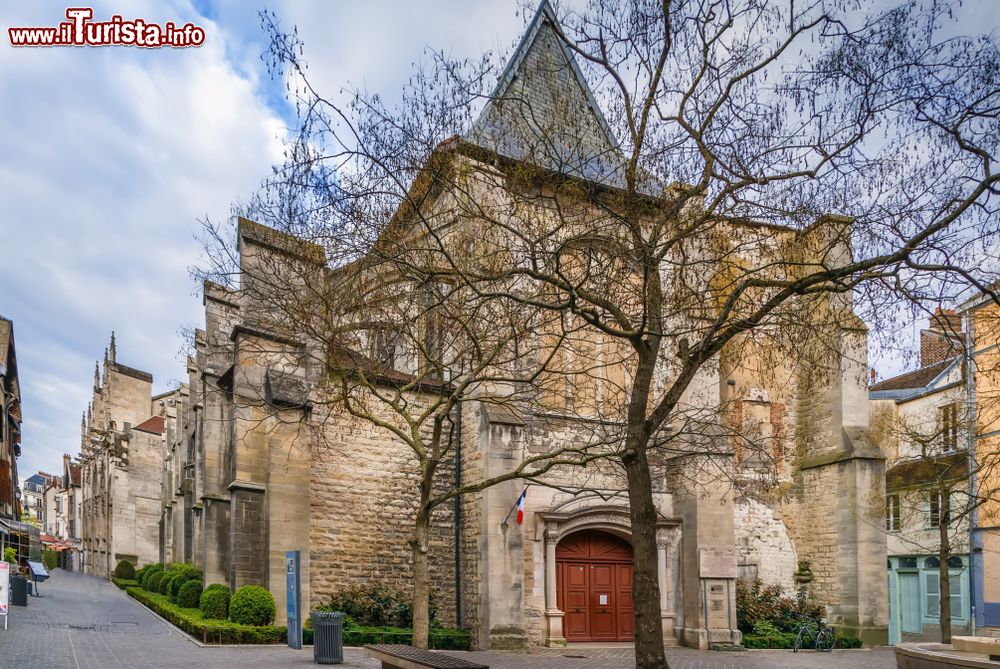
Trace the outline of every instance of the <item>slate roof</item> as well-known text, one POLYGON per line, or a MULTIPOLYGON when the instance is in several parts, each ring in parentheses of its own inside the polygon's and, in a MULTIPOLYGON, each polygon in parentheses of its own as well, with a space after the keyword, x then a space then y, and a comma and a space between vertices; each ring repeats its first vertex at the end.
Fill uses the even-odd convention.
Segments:
POLYGON ((930 384, 957 360, 953 357, 934 364, 923 367, 882 381, 869 387, 870 392, 899 390, 920 389, 926 388, 930 384))
POLYGON ((164 416, 152 416, 131 429, 159 435, 165 431, 165 420, 164 416))
POLYGON ((559 36, 557 19, 548 1, 543 0, 500 78, 489 100, 464 140, 506 157, 533 163, 543 168, 609 185, 622 185, 624 160, 614 136, 571 50, 559 36))

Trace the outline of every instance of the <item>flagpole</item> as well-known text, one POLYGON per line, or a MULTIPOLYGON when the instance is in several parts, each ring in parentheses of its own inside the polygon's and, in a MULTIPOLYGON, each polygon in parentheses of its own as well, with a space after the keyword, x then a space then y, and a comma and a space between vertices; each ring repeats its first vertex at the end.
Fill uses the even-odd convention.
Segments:
POLYGON ((506 525, 512 512, 517 508, 522 497, 526 495, 526 492, 530 484, 526 484, 522 492, 516 499, 513 505, 508 512, 501 524, 502 525, 506 525))

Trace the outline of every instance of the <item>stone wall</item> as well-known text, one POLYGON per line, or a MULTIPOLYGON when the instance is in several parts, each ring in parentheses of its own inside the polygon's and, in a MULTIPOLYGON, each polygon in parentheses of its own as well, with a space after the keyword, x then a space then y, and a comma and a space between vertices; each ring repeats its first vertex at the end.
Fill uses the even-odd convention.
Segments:
MULTIPOLYGON (((324 420, 312 446, 312 464, 309 482, 309 533, 311 556, 309 583, 314 603, 322 603, 343 587, 363 583, 390 586, 406 593, 412 590, 411 552, 408 542, 413 530, 419 478, 415 457, 409 447, 368 421, 332 414, 324 420)), ((431 581, 440 622, 454 626, 456 619, 456 572, 454 542, 454 504, 446 503, 434 510, 430 551, 431 581)), ((455 471, 450 460, 437 472, 442 484, 450 486, 455 471)), ((466 625, 473 612, 463 607, 466 625)), ((466 506, 466 524, 475 514, 466 506)))
POLYGON ((791 589, 793 583, 792 578, 797 568, 797 553, 785 523, 776 517, 774 511, 770 506, 752 498, 743 498, 734 505, 734 520, 738 565, 741 569, 741 576, 752 574, 765 583, 791 589))

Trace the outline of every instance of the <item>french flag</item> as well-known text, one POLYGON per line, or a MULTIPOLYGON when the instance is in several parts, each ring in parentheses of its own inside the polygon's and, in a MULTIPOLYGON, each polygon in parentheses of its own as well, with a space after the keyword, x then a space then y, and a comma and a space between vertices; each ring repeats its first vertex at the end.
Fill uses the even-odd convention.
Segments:
POLYGON ((516 521, 518 525, 523 523, 526 499, 527 487, 526 487, 521 494, 517 501, 516 508, 517 506, 517 512, 516 521))

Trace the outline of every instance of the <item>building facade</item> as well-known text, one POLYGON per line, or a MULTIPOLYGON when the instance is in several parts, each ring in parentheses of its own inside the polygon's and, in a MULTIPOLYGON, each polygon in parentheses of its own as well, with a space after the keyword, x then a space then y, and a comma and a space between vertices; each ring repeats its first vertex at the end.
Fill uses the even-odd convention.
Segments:
POLYGON ((919 368, 869 386, 873 429, 887 457, 886 490, 886 523, 889 583, 890 643, 924 640, 941 641, 940 567, 943 549, 949 568, 951 622, 953 634, 970 633, 972 604, 970 572, 969 527, 974 510, 965 495, 970 475, 967 445, 965 340, 961 314, 938 308, 920 335, 919 368))
POLYGON ((972 601, 976 630, 981 633, 994 636, 1000 628, 1000 491, 1000 389, 1000 310, 993 295, 980 293, 965 301, 960 308, 967 334, 966 365, 970 372, 967 376, 966 447, 975 458, 969 460, 975 466, 969 484, 972 494, 982 502, 971 515, 970 541, 972 549, 972 601))
MULTIPOLYGON (((205 325, 195 334, 195 352, 188 362, 188 395, 179 402, 176 431, 165 440, 160 556, 165 560, 192 560, 204 569, 204 583, 262 584, 284 602, 286 550, 302 550, 303 607, 317 606, 345 586, 367 581, 408 590, 415 469, 408 449, 371 421, 322 413, 322 357, 331 353, 269 324, 267 301, 257 293, 207 282, 204 286, 205 325)), ((866 330, 846 302, 825 307, 838 312, 840 325, 824 330, 826 357, 811 364, 790 364, 778 374, 724 352, 695 380, 685 402, 710 412, 724 435, 717 463, 725 475, 700 479, 697 472, 656 474, 658 571, 665 638, 696 647, 736 641, 735 582, 740 574, 793 588, 793 573, 806 561, 814 575, 811 594, 827 607, 830 621, 870 643, 884 642, 887 622, 884 536, 880 509, 868 504, 885 489, 884 456, 868 439, 866 330), (750 431, 768 445, 766 457, 741 447, 750 431)), ((591 469, 554 474, 546 486, 510 480, 437 509, 429 546, 435 599, 441 622, 471 628, 478 648, 632 639, 631 576, 633 569, 627 487, 619 472, 591 469), (525 489, 524 523, 504 522, 525 489)), ((440 474, 459 483, 503 473, 531 454, 592 437, 597 417, 581 416, 582 400, 563 390, 511 408, 493 401, 465 402, 452 420, 460 456, 440 474)), ((552 96, 568 95, 590 129, 604 127, 585 79, 555 35, 555 16, 543 2, 501 80, 498 98, 517 95, 551 109, 552 96), (558 63, 558 77, 546 64, 558 63)), ((238 230, 242 282, 254 280, 253 270, 286 253, 316 258, 316 250, 242 218, 238 230)), ((448 157, 462 168, 482 169, 490 133, 516 123, 499 104, 487 107, 467 140, 448 157)), ((806 234, 774 227, 734 226, 733 237, 770 240, 756 245, 808 249, 831 222, 820 221, 806 234)), ((387 385, 408 373, 405 361, 393 354, 387 385)), ((350 353, 364 366, 369 350, 350 353)))
POLYGON ((0 546, 13 545, 18 548, 20 558, 28 558, 28 545, 27 534, 20 521, 22 515, 21 492, 18 483, 17 459, 21 451, 21 431, 22 417, 20 387, 15 346, 13 321, 0 316, 0 546))
POLYGON ((23 520, 31 519, 44 529, 45 525, 45 489, 55 477, 42 471, 25 478, 21 484, 22 496, 23 520))
POLYGON ((79 523, 83 570, 87 573, 108 578, 119 560, 142 564, 158 561, 160 554, 157 529, 161 514, 161 487, 164 457, 163 416, 160 404, 164 396, 152 397, 152 374, 118 363, 113 333, 102 367, 95 366, 92 400, 84 416, 81 427, 80 482, 79 523))

